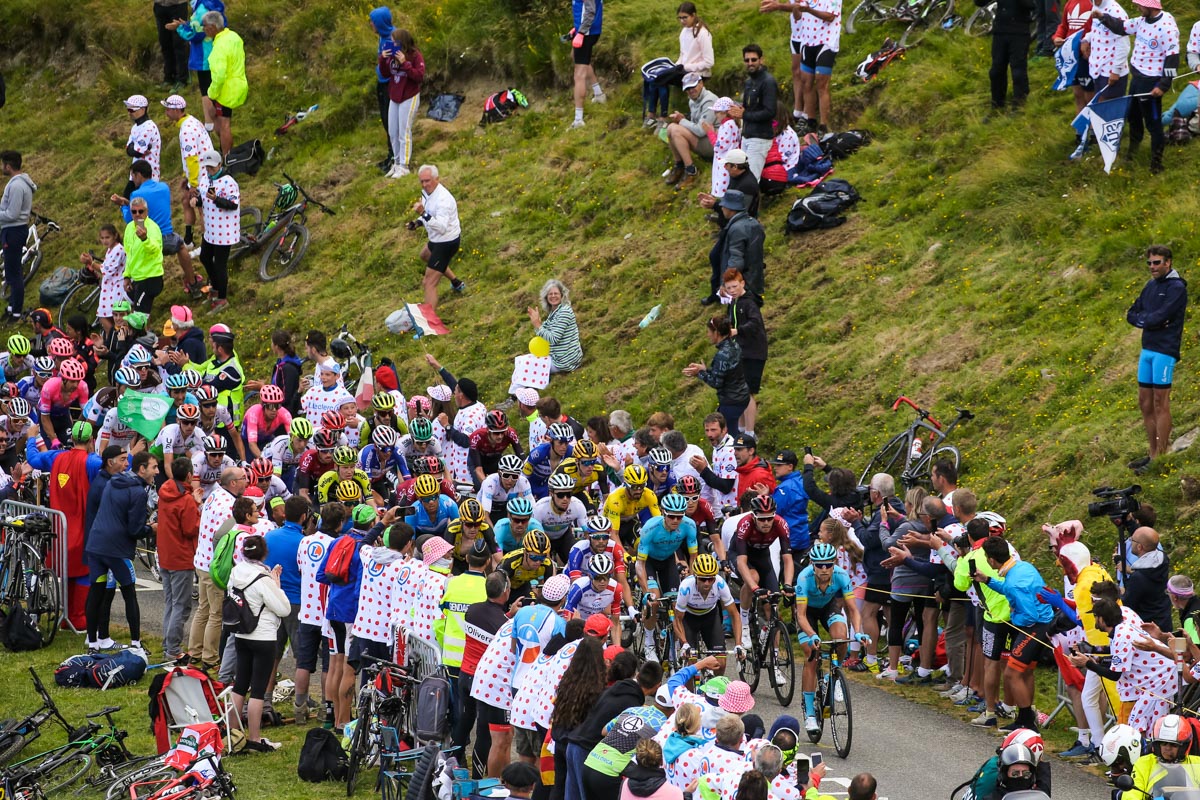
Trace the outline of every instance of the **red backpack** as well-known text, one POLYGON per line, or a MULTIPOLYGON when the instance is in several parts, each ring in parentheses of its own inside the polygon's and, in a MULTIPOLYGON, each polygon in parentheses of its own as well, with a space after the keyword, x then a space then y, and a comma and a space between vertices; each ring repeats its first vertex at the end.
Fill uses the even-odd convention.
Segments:
POLYGON ((349 582, 352 562, 357 550, 358 542, 352 535, 346 534, 337 538, 330 547, 324 568, 326 583, 338 585, 344 585, 349 582))

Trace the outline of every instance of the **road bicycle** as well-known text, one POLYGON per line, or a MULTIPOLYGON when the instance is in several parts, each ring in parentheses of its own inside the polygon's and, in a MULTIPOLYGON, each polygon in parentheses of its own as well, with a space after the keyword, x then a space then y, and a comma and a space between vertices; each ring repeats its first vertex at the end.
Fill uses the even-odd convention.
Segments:
POLYGON ((870 25, 894 21, 906 23, 907 27, 899 42, 901 46, 908 47, 920 41, 927 31, 940 26, 953 12, 953 0, 897 0, 893 5, 884 0, 862 0, 846 19, 846 31, 852 34, 870 25))
POLYGON ((274 184, 277 190, 276 200, 264 223, 260 209, 244 206, 241 211, 241 237, 239 243, 231 247, 230 258, 237 257, 267 247, 259 263, 259 279, 267 283, 289 275, 298 267, 310 242, 310 233, 306 224, 306 212, 310 203, 331 216, 336 212, 312 197, 292 178, 285 173, 286 184, 274 184))
POLYGON ((645 592, 640 599, 641 615, 634 632, 634 645, 639 656, 639 661, 657 660, 664 669, 664 676, 672 673, 677 662, 675 660, 677 650, 673 623, 675 602, 679 592, 664 592, 656 600, 650 592, 645 592), (652 604, 657 607, 653 622, 648 621, 648 609, 652 604), (647 651, 647 637, 652 640, 651 650, 647 651), (648 658, 652 651, 654 659, 648 658))
POLYGON ((45 795, 52 797, 76 782, 96 763, 102 765, 120 764, 134 758, 124 744, 128 732, 118 728, 112 715, 122 709, 116 706, 110 706, 85 716, 88 721, 83 728, 70 738, 68 743, 10 765, 0 772, 4 780, 15 789, 36 785, 45 795), (102 717, 106 720, 107 726, 90 721, 102 717))
MULTIPOLYGON (((25 286, 28 287, 29 282, 40 266, 43 260, 42 242, 51 234, 61 232, 61 228, 55 221, 35 213, 31 213, 29 229, 27 240, 22 252, 21 265, 25 286)), ((5 281, 4 290, 4 296, 8 296, 10 290, 5 281)), ((4 277, 0 276, 1 283, 4 277)))
POLYGON ((63 716, 37 675, 33 667, 29 667, 35 691, 42 699, 42 706, 21 720, 11 719, 0 721, 0 765, 6 764, 20 754, 29 743, 40 737, 42 727, 49 723, 56 723, 63 728, 70 739, 76 731, 63 716))
POLYGON ((347 772, 347 797, 353 796, 361 770, 365 767, 379 764, 381 753, 381 737, 384 730, 388 730, 387 741, 399 741, 401 731, 411 730, 411 715, 415 712, 414 687, 418 682, 406 668, 396 663, 364 655, 363 682, 359 691, 356 721, 351 739, 347 772))
POLYGON ((215 800, 235 800, 236 790, 232 777, 224 768, 221 759, 206 752, 191 762, 182 774, 150 778, 130 785, 127 796, 132 800, 215 800))
POLYGON ((760 587, 755 593, 754 601, 749 610, 748 626, 750 643, 744 658, 738 661, 739 678, 750 685, 752 692, 757 690, 762 669, 766 668, 769 681, 780 705, 789 706, 794 696, 796 670, 794 648, 789 629, 779 614, 779 606, 794 604, 794 599, 779 592, 770 592, 760 587), (765 613, 768 608, 774 611, 770 614, 765 613))
POLYGON ((815 744, 821 741, 825 721, 828 717, 835 751, 843 759, 848 757, 852 745, 853 723, 849 683, 843 672, 837 648, 849 643, 850 639, 832 639, 819 642, 818 646, 814 647, 809 660, 817 660, 817 684, 815 704, 816 714, 819 727, 816 732, 808 731, 809 740, 815 744), (828 661, 828 672, 824 670, 828 661))
POLYGON ((43 647, 49 646, 57 632, 62 610, 59 578, 49 566, 54 556, 53 552, 57 537, 49 518, 41 515, 30 516, 0 520, 0 533, 3 537, 2 553, 0 557, 0 606, 8 613, 25 612, 33 620, 40 634, 43 647))
POLYGON ((966 409, 959 408, 955 419, 945 427, 927 411, 905 396, 900 396, 892 405, 892 410, 897 411, 901 405, 908 405, 917 412, 917 416, 906 430, 896 435, 877 452, 860 475, 859 483, 866 485, 873 474, 886 473, 898 479, 902 486, 907 489, 928 483, 932 464, 940 460, 950 461, 957 471, 961 464, 961 455, 957 447, 944 443, 959 424, 974 418, 974 414, 966 409), (918 444, 923 437, 929 441, 918 444))
POLYGON ((966 21, 964 29, 967 34, 974 37, 986 36, 991 34, 996 10, 996 2, 979 7, 966 21))
POLYGON ((101 281, 99 276, 91 270, 84 268, 75 271, 75 279, 59 306, 57 320, 65 320, 75 313, 80 313, 84 315, 92 329, 96 329, 98 325, 98 308, 101 291, 101 281))
POLYGON ((350 332, 347 325, 343 324, 337 335, 330 341, 330 355, 340 364, 343 383, 347 391, 353 395, 362 376, 368 368, 373 367, 373 357, 369 346, 356 339, 350 332))

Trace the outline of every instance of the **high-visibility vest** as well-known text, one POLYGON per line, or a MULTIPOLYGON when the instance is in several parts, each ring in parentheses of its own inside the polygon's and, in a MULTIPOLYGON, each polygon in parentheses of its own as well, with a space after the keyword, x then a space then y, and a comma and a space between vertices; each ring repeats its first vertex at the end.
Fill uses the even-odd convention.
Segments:
POLYGON ((456 668, 461 666, 466 641, 463 626, 465 614, 470 605, 487 600, 485 578, 482 574, 468 572, 451 578, 447 581, 441 604, 445 625, 442 645, 443 665, 456 668))
POLYGON ((219 404, 227 409, 232 416, 235 427, 240 428, 242 420, 244 397, 245 371, 236 352, 228 360, 218 363, 215 354, 207 361, 196 368, 202 375, 213 375, 219 373, 224 366, 233 365, 241 376, 241 380, 233 390, 219 390, 217 398, 219 404))

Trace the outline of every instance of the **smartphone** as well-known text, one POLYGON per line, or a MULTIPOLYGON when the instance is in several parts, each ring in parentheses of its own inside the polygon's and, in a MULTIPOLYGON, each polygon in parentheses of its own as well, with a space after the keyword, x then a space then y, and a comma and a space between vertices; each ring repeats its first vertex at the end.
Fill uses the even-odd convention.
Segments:
POLYGON ((817 752, 811 754, 811 767, 814 768, 823 763, 823 757, 821 753, 817 752))
POLYGON ((794 765, 797 773, 799 774, 806 775, 811 769, 812 765, 808 755, 801 753, 797 753, 794 759, 794 765))
POLYGON ((1184 654, 1187 650, 1187 639, 1183 637, 1173 637, 1171 639, 1171 646, 1174 652, 1178 655, 1184 654))

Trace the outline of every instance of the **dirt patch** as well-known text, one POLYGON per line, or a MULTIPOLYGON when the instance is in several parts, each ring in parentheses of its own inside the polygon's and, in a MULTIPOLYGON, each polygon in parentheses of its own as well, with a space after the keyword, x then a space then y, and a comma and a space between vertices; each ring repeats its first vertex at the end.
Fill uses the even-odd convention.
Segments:
POLYGON ((919 375, 954 372, 959 369, 966 363, 976 358, 978 354, 978 346, 969 332, 958 331, 940 339, 935 349, 913 359, 910 363, 914 372, 919 375))

